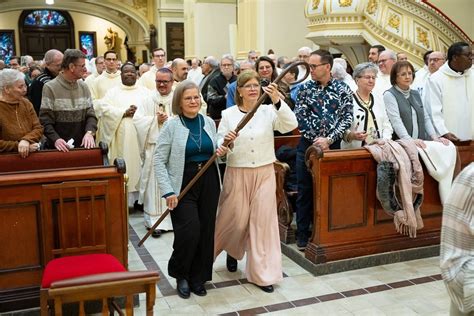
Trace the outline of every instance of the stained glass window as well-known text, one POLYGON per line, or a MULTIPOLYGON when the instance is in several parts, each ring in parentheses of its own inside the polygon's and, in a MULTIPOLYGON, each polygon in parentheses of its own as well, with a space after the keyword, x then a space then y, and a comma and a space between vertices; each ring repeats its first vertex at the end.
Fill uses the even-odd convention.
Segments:
POLYGON ((63 15, 56 11, 52 10, 35 10, 27 15, 24 21, 24 26, 67 26, 67 21, 63 15))
POLYGON ((4 60, 8 65, 10 58, 14 55, 15 51, 14 31, 8 30, 10 31, 6 31, 0 30, 0 59, 4 60))

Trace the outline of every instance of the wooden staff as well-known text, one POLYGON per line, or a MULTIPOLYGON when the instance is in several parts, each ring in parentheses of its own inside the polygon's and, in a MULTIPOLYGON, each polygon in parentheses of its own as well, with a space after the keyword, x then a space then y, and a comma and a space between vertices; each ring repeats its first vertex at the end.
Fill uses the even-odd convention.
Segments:
MULTIPOLYGON (((217 158, 217 153, 214 153, 213 155, 199 171, 194 177, 180 193, 178 197, 178 201, 191 189, 194 184, 217 158)), ((259 98, 256 103, 253 109, 245 115, 242 119, 238 124, 235 130, 236 135, 245 126, 254 115, 267 96, 267 93, 264 92, 259 98)), ((300 61, 293 63, 282 71, 278 77, 272 83, 278 84, 285 75, 289 72, 291 68, 296 67, 302 65, 306 68, 306 72, 304 76, 299 80, 292 83, 292 84, 296 84, 301 82, 305 80, 310 73, 310 69, 309 64, 303 61, 300 61)), ((168 208, 160 217, 148 231, 138 244, 138 246, 142 246, 146 240, 170 212, 171 210, 168 208)), ((225 146, 229 146, 229 141, 225 140, 223 144, 225 146)))

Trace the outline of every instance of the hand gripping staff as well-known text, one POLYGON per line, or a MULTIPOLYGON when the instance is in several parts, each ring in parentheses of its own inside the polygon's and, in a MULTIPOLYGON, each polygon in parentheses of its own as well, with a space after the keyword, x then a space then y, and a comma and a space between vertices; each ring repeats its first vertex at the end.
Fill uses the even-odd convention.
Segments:
MULTIPOLYGON (((214 153, 213 155, 199 171, 195 176, 188 184, 180 193, 178 197, 178 201, 191 189, 194 184, 209 167, 214 162, 217 157, 217 153, 214 153)), ((267 96, 264 92, 259 98, 256 103, 253 109, 245 115, 242 119, 238 124, 235 130, 236 134, 247 124, 254 115, 267 96)), ((278 84, 285 75, 289 72, 291 68, 296 67, 302 65, 306 68, 306 72, 304 76, 298 81, 293 82, 292 84, 300 83, 305 80, 310 73, 310 69, 309 64, 303 61, 298 61, 293 63, 288 67, 282 71, 278 77, 272 83, 278 84)), ((138 246, 142 246, 146 240, 170 212, 169 207, 160 217, 148 231, 138 244, 138 246)), ((228 145, 228 141, 224 141, 223 145, 226 146, 228 145)))

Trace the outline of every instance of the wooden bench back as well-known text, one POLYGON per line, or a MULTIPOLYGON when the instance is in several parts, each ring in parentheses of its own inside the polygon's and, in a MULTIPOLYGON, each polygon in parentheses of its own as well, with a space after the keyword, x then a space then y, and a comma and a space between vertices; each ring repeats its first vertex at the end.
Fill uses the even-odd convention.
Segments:
POLYGON ((107 152, 107 147, 102 146, 101 148, 85 149, 73 149, 66 153, 55 150, 49 150, 34 152, 30 154, 27 158, 21 158, 18 153, 0 154, 0 173, 19 172, 38 170, 65 169, 73 169, 83 167, 101 166, 108 165, 107 152))

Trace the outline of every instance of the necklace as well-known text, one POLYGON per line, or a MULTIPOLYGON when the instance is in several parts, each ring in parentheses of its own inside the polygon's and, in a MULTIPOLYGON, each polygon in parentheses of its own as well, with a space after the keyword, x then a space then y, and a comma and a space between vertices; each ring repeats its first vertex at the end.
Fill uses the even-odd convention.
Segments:
POLYGON ((361 96, 359 94, 357 90, 356 93, 356 94, 359 100, 367 107, 369 107, 371 102, 370 96, 369 94, 369 98, 368 101, 363 100, 361 96))
POLYGON ((199 129, 199 133, 197 134, 192 133, 192 132, 187 125, 183 117, 181 116, 180 115, 180 119, 183 124, 189 131, 189 136, 191 140, 195 143, 198 148, 198 151, 201 152, 202 144, 202 126, 201 119, 198 115, 199 129))

